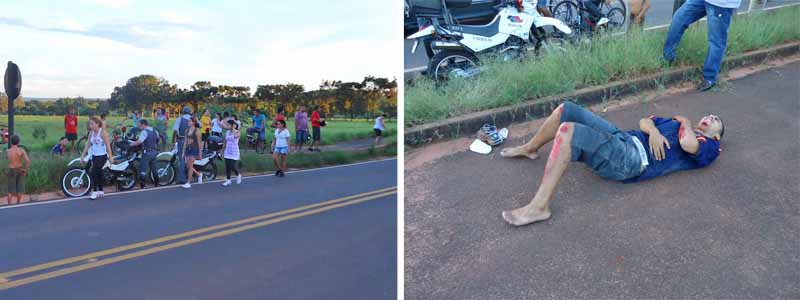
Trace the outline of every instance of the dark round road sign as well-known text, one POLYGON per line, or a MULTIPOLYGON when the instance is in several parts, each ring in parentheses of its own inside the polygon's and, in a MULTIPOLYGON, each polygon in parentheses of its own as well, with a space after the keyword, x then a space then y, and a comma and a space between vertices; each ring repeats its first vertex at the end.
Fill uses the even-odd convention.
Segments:
POLYGON ((21 89, 21 74, 19 69, 17 65, 10 61, 9 62, 5 74, 4 79, 4 83, 5 91, 8 97, 10 104, 20 95, 21 89))

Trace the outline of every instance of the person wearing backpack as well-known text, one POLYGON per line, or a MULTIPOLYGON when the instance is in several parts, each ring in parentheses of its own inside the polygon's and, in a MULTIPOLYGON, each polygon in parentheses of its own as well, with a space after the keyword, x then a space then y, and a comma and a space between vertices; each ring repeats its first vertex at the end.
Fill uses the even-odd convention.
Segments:
POLYGON ((187 168, 182 149, 184 149, 184 144, 186 140, 186 134, 189 128, 189 122, 191 118, 191 109, 188 105, 182 108, 182 116, 176 120, 173 127, 173 144, 177 143, 178 152, 176 161, 178 162, 177 184, 186 184, 187 168))

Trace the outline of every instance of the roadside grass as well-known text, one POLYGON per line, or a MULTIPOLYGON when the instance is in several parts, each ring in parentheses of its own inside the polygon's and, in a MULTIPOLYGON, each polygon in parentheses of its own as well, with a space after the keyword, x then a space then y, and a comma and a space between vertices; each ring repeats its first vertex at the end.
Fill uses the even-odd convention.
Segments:
MULTIPOLYGON (((386 147, 372 148, 365 151, 348 152, 344 151, 329 151, 313 153, 290 153, 286 166, 292 169, 304 169, 346 164, 373 159, 393 157, 397 157, 397 135, 384 139, 386 147)), ((71 156, 63 157, 51 157, 48 153, 35 152, 30 154, 32 163, 30 171, 26 179, 26 189, 25 194, 33 194, 45 192, 60 191, 61 178, 66 170, 68 162, 76 157, 71 156)), ((252 152, 243 152, 241 158, 242 167, 241 172, 248 174, 256 174, 273 172, 275 170, 271 155, 259 155, 252 152)), ((1 162, 0 168, 0 197, 5 197, 7 191, 8 173, 8 166, 7 162, 1 162)), ((224 163, 217 161, 218 179, 224 179, 225 175, 224 163)))
MULTIPOLYGON (((57 143, 58 139, 64 135, 63 116, 45 116, 19 115, 15 118, 15 132, 22 138, 22 143, 31 151, 49 153, 50 149, 57 143), (46 136, 41 139, 34 138, 34 130, 41 127, 45 130, 46 136)), ((371 137, 373 133, 374 120, 354 119, 356 120, 336 119, 327 121, 327 126, 322 128, 322 145, 328 145, 350 140, 371 137)), ((387 120, 385 124, 387 128, 386 134, 391 135, 397 135, 397 120, 387 120)), ((84 134, 88 117, 80 115, 78 127, 79 138, 84 134)), ((125 118, 118 116, 109 116, 107 122, 110 130, 120 121, 125 118)), ((289 118, 287 125, 294 136, 294 121, 289 118)), ((9 118, 5 114, 0 117, 0 123, 7 124, 9 118)), ((267 131, 267 140, 272 140, 272 130, 267 131)), ((124 123, 130 127, 133 123, 129 120, 124 123)), ((242 146, 244 150, 246 141, 243 137, 242 146)), ((171 126, 168 133, 171 137, 171 126)), ((151 118, 144 118, 152 122, 151 118)))
MULTIPOLYGON (((646 32, 633 31, 623 36, 598 36, 589 42, 569 47, 566 51, 549 53, 538 57, 529 56, 526 60, 518 63, 501 62, 482 57, 485 71, 475 78, 451 80, 445 83, 436 83, 426 78, 420 79, 405 87, 405 126, 410 126, 433 122, 473 112, 515 104, 533 99, 556 95, 589 86, 605 84, 612 81, 630 79, 668 69, 662 61, 662 48, 666 33, 664 29, 646 32)), ((795 6, 774 11, 735 16, 730 27, 726 55, 733 56, 749 51, 766 48, 787 42, 800 40, 800 7, 795 6)), ((702 66, 707 49, 706 23, 692 25, 686 32, 678 48, 676 68, 684 66, 702 66)))

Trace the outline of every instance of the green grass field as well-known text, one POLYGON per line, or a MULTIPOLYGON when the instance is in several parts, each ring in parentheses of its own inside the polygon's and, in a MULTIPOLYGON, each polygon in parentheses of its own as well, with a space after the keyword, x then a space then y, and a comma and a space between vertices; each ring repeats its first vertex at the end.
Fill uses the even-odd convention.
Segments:
MULTIPOLYGON (((630 79, 664 70, 665 66, 662 57, 662 50, 667 30, 657 30, 645 32, 633 32, 621 37, 602 36, 561 53, 530 57, 523 62, 515 63, 484 60, 485 71, 479 76, 467 79, 454 79, 442 84, 422 79, 405 88, 405 122, 409 125, 425 124, 478 111, 516 104, 521 102, 560 94, 588 86, 605 84, 612 81, 630 79)), ((800 40, 800 7, 796 6, 772 11, 735 16, 729 29, 727 56, 734 56, 747 51, 766 48, 787 42, 800 40)), ((703 66, 708 44, 705 23, 698 23, 689 28, 679 46, 676 66, 703 66)))
MULTIPOLYGON (((60 137, 64 136, 63 116, 15 116, 15 133, 21 137, 23 145, 33 152, 47 152, 53 147, 60 137), (33 133, 36 127, 44 127, 47 136, 43 139, 34 138, 33 133)), ((337 119, 327 121, 327 126, 322 128, 322 145, 334 144, 338 142, 370 137, 374 134, 372 129, 375 121, 357 120, 346 120, 337 119)), ((397 122, 393 120, 386 120, 387 131, 385 135, 392 136, 397 134, 397 122)), ((88 117, 80 116, 78 126, 79 138, 84 134, 88 117)), ((123 117, 108 117, 107 124, 110 130, 116 124, 124 119, 123 117)), ((8 121, 7 115, 1 115, 0 124, 6 125, 8 121)), ((287 125, 294 136, 294 122, 290 119, 287 125)), ((272 130, 268 130, 266 139, 271 140, 272 130)), ((133 124, 129 119, 125 123, 129 127, 133 124)), ((167 140, 171 140, 171 132, 169 132, 170 138, 167 140)), ((243 130, 247 127, 245 123, 243 130)))
MULTIPOLYGON (((15 116, 15 132, 21 136, 22 142, 30 151, 29 155, 32 161, 32 165, 29 174, 26 179, 26 194, 53 191, 60 191, 60 181, 69 161, 78 156, 75 152, 69 153, 63 157, 52 156, 49 152, 51 148, 64 133, 63 122, 63 116, 15 116), (32 134, 37 126, 45 129, 46 135, 45 139, 35 139, 32 134)), ((290 153, 287 164, 289 168, 308 168, 343 164, 381 157, 396 157, 397 135, 397 121, 386 121, 387 135, 383 143, 388 146, 366 151, 353 152, 335 151, 325 151, 318 153, 290 153)), ((336 119, 327 121, 327 125, 322 130, 323 144, 334 144, 339 142, 373 136, 373 121, 357 120, 352 121, 336 119)), ((272 159, 270 155, 259 155, 251 151, 242 151, 242 171, 250 174, 274 171, 272 159)), ((4 151, 0 156, 0 195, 5 195, 7 188, 7 163, 4 151)), ((122 117, 108 117, 108 127, 112 127, 123 119, 122 117)), ((79 133, 85 128, 88 117, 79 117, 79 133)), ((224 168, 223 164, 218 164, 219 176, 223 176, 224 168)), ((0 124, 7 125, 7 116, 3 115, 0 119, 0 124)), ((288 126, 293 130, 294 124, 290 119, 288 126)), ((269 131, 267 139, 272 139, 269 131)), ((132 124, 129 119, 126 124, 132 124)), ((2 144, 3 150, 7 146, 2 144)))

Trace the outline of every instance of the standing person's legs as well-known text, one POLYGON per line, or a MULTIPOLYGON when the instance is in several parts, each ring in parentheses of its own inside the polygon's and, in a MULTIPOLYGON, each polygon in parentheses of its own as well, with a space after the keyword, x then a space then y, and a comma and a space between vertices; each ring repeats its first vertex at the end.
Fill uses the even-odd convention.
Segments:
POLYGON ((16 201, 17 204, 21 203, 21 200, 22 196, 25 192, 25 176, 22 171, 23 170, 19 169, 15 177, 15 181, 16 185, 15 189, 16 201))
POLYGON ((712 83, 716 83, 721 64, 725 54, 727 42, 727 38, 730 22, 734 9, 715 6, 711 4, 706 4, 706 10, 708 30, 708 51, 703 70, 703 75, 705 80, 712 83))
POLYGON ((187 170, 186 163, 184 157, 184 153, 183 149, 184 145, 184 140, 178 140, 177 146, 178 148, 176 161, 178 162, 178 173, 177 179, 179 184, 183 184, 187 182, 186 176, 187 174, 187 170))
POLYGON ((374 134, 375 136, 374 143, 376 146, 380 144, 381 139, 382 135, 382 131, 379 129, 374 129, 374 134))
POLYGON ((262 148, 261 144, 265 143, 266 137, 265 131, 266 130, 262 129, 257 132, 256 152, 259 153, 263 154, 265 152, 262 150, 258 150, 262 148), (260 151, 262 152, 257 152, 260 151))
POLYGON ((8 182, 7 186, 8 194, 7 204, 9 205, 13 204, 12 200, 14 196, 18 193, 17 188, 20 175, 19 169, 9 169, 8 172, 8 182))
MULTIPOLYGON (((156 155, 155 153, 146 153, 141 156, 140 162, 140 175, 139 173, 140 181, 140 187, 143 188, 146 186, 147 175, 151 173, 151 170, 153 174, 157 173, 155 171, 154 163, 156 155)), ((157 180, 154 180, 154 184, 155 182, 157 186, 157 180)), ((153 177, 156 178, 158 177, 153 177)))
POLYGON ((665 41, 663 51, 663 57, 667 62, 671 63, 675 60, 676 54, 676 49, 685 31, 689 25, 706 16, 705 0, 688 0, 680 7, 673 17, 665 41))
POLYGON ((102 156, 92 156, 92 177, 93 175, 92 181, 94 185, 93 191, 103 192, 103 168, 108 158, 107 154, 102 156))
POLYGON ((320 145, 321 141, 321 127, 313 127, 313 140, 312 147, 313 149, 315 145, 317 150, 319 150, 320 145))
POLYGON ((188 156, 188 154, 186 158, 187 170, 187 179, 186 183, 191 183, 194 174, 199 174, 194 168, 194 163, 196 159, 196 156, 188 156))

